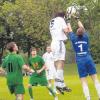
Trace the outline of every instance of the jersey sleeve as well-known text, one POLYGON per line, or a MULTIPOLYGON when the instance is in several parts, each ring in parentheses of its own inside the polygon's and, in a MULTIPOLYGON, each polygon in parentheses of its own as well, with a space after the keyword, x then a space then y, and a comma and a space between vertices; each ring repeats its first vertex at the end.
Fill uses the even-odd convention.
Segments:
POLYGON ((45 53, 42 57, 45 62, 46 60, 45 53))
POLYGON ((68 35, 71 41, 74 39, 75 35, 75 33, 73 32, 69 32, 69 34, 68 35))
POLYGON ((45 62, 43 58, 40 58, 42 66, 43 64, 44 66, 45 62))
POLYGON ((3 60, 1 67, 4 68, 6 68, 6 60, 7 59, 3 60))
POLYGON ((23 57, 19 55, 18 58, 18 64, 20 68, 24 67, 22 66, 25 65, 25 63, 23 57))

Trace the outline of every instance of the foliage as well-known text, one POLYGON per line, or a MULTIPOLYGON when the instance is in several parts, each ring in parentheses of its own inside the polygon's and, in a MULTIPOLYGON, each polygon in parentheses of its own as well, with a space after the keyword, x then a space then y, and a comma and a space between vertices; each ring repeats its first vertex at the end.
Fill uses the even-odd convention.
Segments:
MULTIPOLYGON (((100 63, 100 58, 99 60, 100 55, 99 50, 100 52, 100 42, 99 44, 100 36, 100 30, 99 32, 100 26, 100 0, 1 0, 0 5, 0 36, 3 34, 7 34, 8 37, 12 36, 10 35, 11 33, 16 41, 17 36, 18 38, 20 37, 24 38, 25 35, 27 37, 31 36, 32 40, 30 41, 44 41, 46 42, 50 40, 51 38, 49 32, 49 22, 56 12, 59 11, 66 10, 66 8, 74 3, 81 6, 82 7, 86 7, 88 11, 84 11, 82 8, 80 11, 80 17, 85 26, 86 30, 89 32, 91 44, 91 48, 92 54, 95 60, 95 62, 100 63)), ((76 30, 77 26, 75 21, 72 18, 72 21, 73 29, 76 30)), ((21 44, 26 45, 26 39, 22 39, 24 40, 19 41, 21 40, 17 41, 21 43, 18 44, 23 47, 21 44)), ((72 48, 69 47, 69 43, 68 42, 67 48, 71 50, 72 48)), ((26 48, 28 47, 26 46, 25 46, 26 48)))

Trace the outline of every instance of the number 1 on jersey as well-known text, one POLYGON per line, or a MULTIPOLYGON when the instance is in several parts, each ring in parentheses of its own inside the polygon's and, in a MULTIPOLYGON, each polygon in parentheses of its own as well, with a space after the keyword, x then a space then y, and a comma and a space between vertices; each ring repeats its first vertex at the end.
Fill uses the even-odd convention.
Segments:
POLYGON ((77 47, 79 47, 81 52, 83 51, 83 45, 81 44, 77 47))

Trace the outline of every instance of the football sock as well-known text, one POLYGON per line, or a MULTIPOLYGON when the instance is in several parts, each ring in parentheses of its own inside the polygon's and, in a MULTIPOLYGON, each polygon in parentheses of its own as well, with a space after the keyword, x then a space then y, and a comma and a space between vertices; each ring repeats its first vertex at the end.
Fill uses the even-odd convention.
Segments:
POLYGON ((65 87, 64 80, 63 69, 57 69, 57 77, 56 75, 55 85, 59 87, 65 87))
POLYGON ((30 99, 33 99, 33 95, 32 88, 28 88, 30 97, 32 98, 30 99))
POLYGON ((100 99, 100 84, 98 80, 95 80, 95 87, 97 91, 97 93, 100 99))
POLYGON ((89 89, 86 83, 84 83, 83 86, 83 92, 87 100, 90 100, 90 96, 89 89))

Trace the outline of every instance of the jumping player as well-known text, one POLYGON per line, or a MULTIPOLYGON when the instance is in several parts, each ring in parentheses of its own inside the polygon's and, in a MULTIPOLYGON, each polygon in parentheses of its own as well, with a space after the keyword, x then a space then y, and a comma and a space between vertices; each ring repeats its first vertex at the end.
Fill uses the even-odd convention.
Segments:
POLYGON ((68 27, 69 36, 72 43, 73 48, 76 54, 76 61, 78 69, 79 75, 82 85, 84 94, 86 98, 86 100, 90 100, 91 99, 90 96, 89 90, 88 86, 87 79, 86 79, 88 75, 92 78, 93 81, 99 97, 99 100, 100 100, 100 83, 97 77, 95 65, 92 58, 89 49, 90 51, 89 43, 89 39, 88 34, 85 30, 83 25, 79 19, 77 17, 78 24, 78 28, 76 33, 74 33, 69 22, 67 25, 68 27))
POLYGON ((68 87, 67 88, 64 82, 64 77, 63 73, 65 58, 66 50, 64 42, 65 41, 67 40, 66 34, 65 34, 67 31, 67 26, 65 20, 64 21, 65 13, 63 12, 58 12, 55 16, 50 22, 50 24, 49 29, 50 27, 50 32, 52 39, 51 47, 53 54, 54 58, 54 62, 57 72, 56 80, 55 81, 56 87, 63 95, 64 93, 64 91, 70 92, 72 90, 70 89, 68 87))

